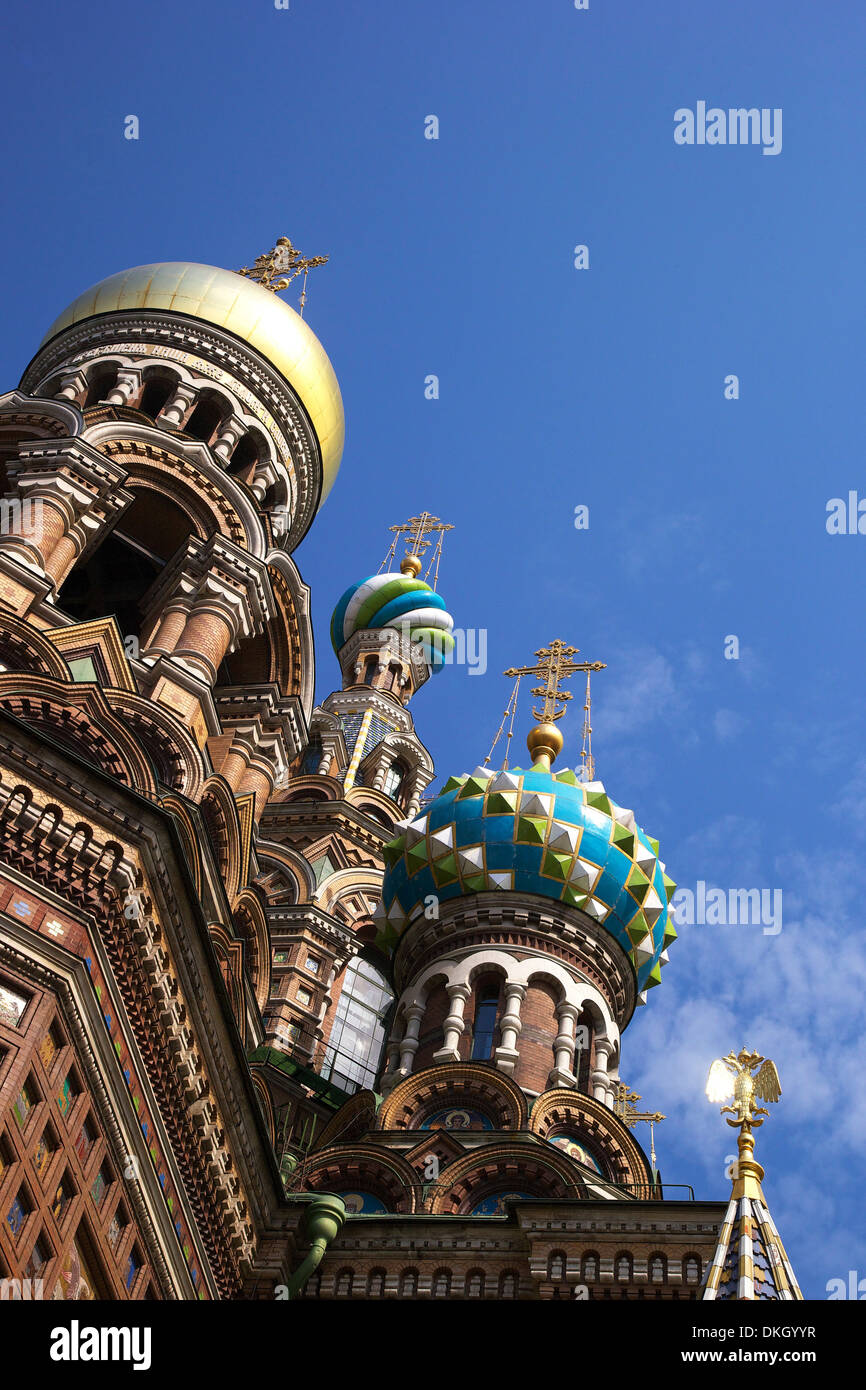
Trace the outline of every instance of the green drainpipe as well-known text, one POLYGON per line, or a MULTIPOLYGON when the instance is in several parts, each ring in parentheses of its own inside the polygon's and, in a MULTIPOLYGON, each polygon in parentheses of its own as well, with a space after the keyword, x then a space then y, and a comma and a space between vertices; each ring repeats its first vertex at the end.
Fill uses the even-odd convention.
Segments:
POLYGON ((345 1220, 346 1212, 343 1200, 334 1194, 324 1193, 317 1196, 306 1206, 303 1221, 303 1231, 310 1243, 308 1253, 297 1270, 290 1278, 287 1286, 289 1299, 295 1298, 320 1263, 330 1242, 337 1236, 345 1220))

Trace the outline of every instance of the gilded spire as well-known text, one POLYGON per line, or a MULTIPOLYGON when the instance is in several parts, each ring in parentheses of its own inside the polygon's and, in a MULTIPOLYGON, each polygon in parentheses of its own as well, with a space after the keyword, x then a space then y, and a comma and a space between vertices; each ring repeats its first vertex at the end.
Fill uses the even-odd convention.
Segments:
POLYGON ((754 1156, 754 1129, 762 1125, 769 1112, 756 1101, 778 1102, 782 1089, 774 1062, 744 1048, 712 1063, 705 1090, 711 1102, 733 1099, 734 1104, 720 1107, 729 1125, 738 1130, 738 1158, 734 1165, 732 1194, 713 1260, 708 1268, 703 1297, 707 1300, 803 1299, 797 1281, 766 1204, 761 1184, 765 1172, 754 1156))
MULTIPOLYGON (((527 746, 534 763, 540 763, 548 770, 563 746, 563 737, 554 724, 564 715, 567 702, 572 699, 572 693, 561 688, 561 683, 580 670, 589 673, 607 668, 604 662, 577 662, 572 659, 580 650, 557 639, 535 653, 536 664, 506 669, 504 675, 517 679, 529 675, 540 676, 542 683, 532 688, 532 695, 543 700, 541 709, 533 708, 532 713, 539 726, 531 731, 527 739, 527 746)), ((594 771, 590 746, 587 741, 589 709, 589 685, 587 685, 585 712, 583 763, 590 781, 594 771)))

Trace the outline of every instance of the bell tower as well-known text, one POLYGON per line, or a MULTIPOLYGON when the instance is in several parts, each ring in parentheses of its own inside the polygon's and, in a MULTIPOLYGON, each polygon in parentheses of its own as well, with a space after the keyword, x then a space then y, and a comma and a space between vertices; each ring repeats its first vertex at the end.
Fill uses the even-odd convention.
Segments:
MULTIPOLYGON (((350 1093, 373 1084, 379 1070, 392 998, 387 955, 377 948, 373 912, 381 896, 383 847, 401 823, 418 815, 424 794, 434 775, 433 759, 416 732, 409 702, 432 675, 440 673, 454 644, 451 618, 436 588, 443 536, 453 528, 425 512, 392 529, 393 541, 378 573, 348 587, 335 606, 330 637, 341 668, 342 685, 311 712, 308 743, 273 796, 262 820, 258 848, 274 953, 274 980, 266 1017, 267 1043, 323 1081, 350 1093), (379 1001, 368 1011, 361 996, 379 1001), (405 546, 398 568, 396 551, 405 546), (362 1029, 352 1021, 367 1020, 362 1029)), ((274 1078, 277 1107, 289 1106, 290 1098, 274 1078)))
POLYGON ((137 683, 148 698, 181 720, 234 794, 250 799, 254 821, 299 750, 312 701, 312 641, 305 588, 290 557, 333 483, 343 448, 343 410, 337 381, 323 349, 301 316, 275 293, 285 285, 260 266, 286 256, 285 238, 251 272, 236 272, 182 262, 143 266, 114 275, 79 296, 50 327, 18 388, 0 401, 0 437, 12 445, 5 454, 8 511, 19 522, 0 537, 0 595, 16 612, 46 630, 78 627, 84 641, 87 624, 112 612, 137 683))

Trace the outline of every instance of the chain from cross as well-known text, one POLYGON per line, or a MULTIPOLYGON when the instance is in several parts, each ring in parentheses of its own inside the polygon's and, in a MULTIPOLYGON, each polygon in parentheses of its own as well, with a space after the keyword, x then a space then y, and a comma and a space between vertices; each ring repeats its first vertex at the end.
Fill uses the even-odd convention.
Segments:
POLYGON ((510 678, 529 675, 539 675, 545 683, 531 689, 531 695, 543 699, 542 710, 532 709, 534 720, 545 723, 558 720, 564 715, 566 703, 573 698, 571 692, 560 689, 560 682, 569 678, 578 671, 592 672, 606 669, 606 662, 576 662, 571 659, 580 650, 573 646, 566 646, 561 639, 554 639, 547 648, 538 649, 535 654, 538 659, 535 665, 507 669, 503 674, 510 678))

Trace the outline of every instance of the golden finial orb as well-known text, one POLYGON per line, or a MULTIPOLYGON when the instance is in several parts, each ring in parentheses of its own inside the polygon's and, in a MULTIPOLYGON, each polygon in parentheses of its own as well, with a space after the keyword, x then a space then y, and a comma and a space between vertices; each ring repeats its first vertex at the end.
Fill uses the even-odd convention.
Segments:
POLYGON ((555 759, 562 750, 564 740, 562 735, 554 723, 542 722, 531 729, 527 739, 527 747, 534 763, 541 762, 549 769, 555 759))

